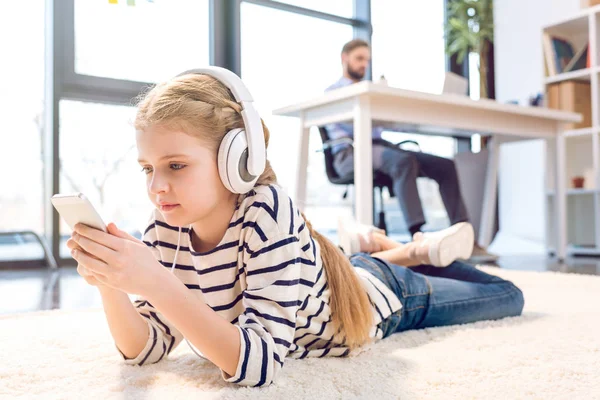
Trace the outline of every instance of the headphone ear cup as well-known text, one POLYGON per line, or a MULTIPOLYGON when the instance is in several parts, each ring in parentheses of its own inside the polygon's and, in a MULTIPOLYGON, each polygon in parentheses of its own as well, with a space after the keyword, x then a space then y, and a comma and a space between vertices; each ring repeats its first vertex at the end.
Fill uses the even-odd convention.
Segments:
POLYGON ((244 129, 238 128, 231 130, 226 134, 221 142, 218 153, 218 165, 219 175, 224 186, 231 192, 241 194, 246 193, 252 189, 258 179, 258 176, 253 176, 249 174, 247 170, 248 146, 244 129))

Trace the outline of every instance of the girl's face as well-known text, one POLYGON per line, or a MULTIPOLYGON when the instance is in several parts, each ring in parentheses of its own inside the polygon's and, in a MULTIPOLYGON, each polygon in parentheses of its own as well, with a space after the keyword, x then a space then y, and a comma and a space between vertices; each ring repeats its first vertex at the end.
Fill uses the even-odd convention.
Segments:
POLYGON ((146 175, 147 191, 149 197, 153 204, 160 210, 168 224, 172 226, 185 226, 197 222, 211 220, 221 213, 223 207, 230 204, 234 194, 230 192, 223 186, 218 173, 215 151, 203 144, 199 139, 180 131, 173 131, 157 125, 137 134, 136 139, 139 157, 138 161, 146 175))

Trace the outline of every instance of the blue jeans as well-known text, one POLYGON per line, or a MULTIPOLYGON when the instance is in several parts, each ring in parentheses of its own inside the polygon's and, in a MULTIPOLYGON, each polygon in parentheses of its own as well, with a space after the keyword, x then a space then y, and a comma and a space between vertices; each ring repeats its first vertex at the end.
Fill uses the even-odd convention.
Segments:
POLYGON ((513 283, 486 273, 462 262, 455 262, 445 268, 441 268, 425 265, 408 268, 394 265, 364 253, 357 253, 349 258, 352 265, 366 270, 379 279, 398 297, 404 307, 383 321, 380 326, 385 337, 397 332, 413 329, 469 323, 477 321, 498 319, 510 316, 517 316, 521 314, 524 304, 523 293, 513 283))

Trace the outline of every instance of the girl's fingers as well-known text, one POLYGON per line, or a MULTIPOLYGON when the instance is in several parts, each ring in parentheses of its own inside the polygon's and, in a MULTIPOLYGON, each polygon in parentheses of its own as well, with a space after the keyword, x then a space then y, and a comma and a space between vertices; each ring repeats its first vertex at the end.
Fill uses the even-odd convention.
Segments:
POLYGON ((73 249, 81 249, 81 248, 77 242, 72 238, 70 238, 66 243, 67 247, 72 250, 73 249))
POLYGON ((85 237, 103 246, 116 251, 120 250, 123 246, 123 239, 120 238, 113 235, 85 225, 81 224, 77 224, 75 227, 75 233, 85 237))
POLYGON ((107 227, 109 233, 115 236, 131 241, 138 243, 143 243, 138 239, 134 237, 128 233, 117 228, 115 224, 113 223, 109 223, 107 227))
POLYGON ((89 272, 87 270, 82 264, 78 263, 77 266, 77 273, 83 277, 84 277, 88 276, 89 272))
POLYGON ((78 263, 83 265, 86 269, 95 274, 99 274, 105 276, 109 273, 109 268, 107 264, 100 260, 89 255, 84 251, 75 249, 71 251, 73 257, 78 263))
POLYGON ((74 238, 76 239, 77 243, 83 250, 90 255, 98 259, 105 261, 109 264, 112 264, 114 260, 116 255, 115 251, 86 237, 74 233, 74 238))

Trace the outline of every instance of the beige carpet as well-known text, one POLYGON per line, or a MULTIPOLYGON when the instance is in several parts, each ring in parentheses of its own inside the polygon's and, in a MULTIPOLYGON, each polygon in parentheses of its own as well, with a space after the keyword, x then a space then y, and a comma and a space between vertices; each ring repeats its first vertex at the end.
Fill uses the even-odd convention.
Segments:
POLYGON ((222 382, 217 369, 210 364, 195 357, 185 345, 180 345, 167 361, 141 368, 122 365, 114 347, 101 310, 73 312, 56 311, 0 317, 0 398, 13 399, 49 398, 80 399, 318 399, 340 398, 391 399, 509 399, 528 398, 551 399, 600 399, 600 277, 568 274, 521 272, 484 268, 484 270, 512 280, 524 290, 526 303, 523 317, 451 327, 427 329, 399 334, 373 345, 368 351, 349 359, 288 360, 277 383, 265 389, 244 388, 222 382))

